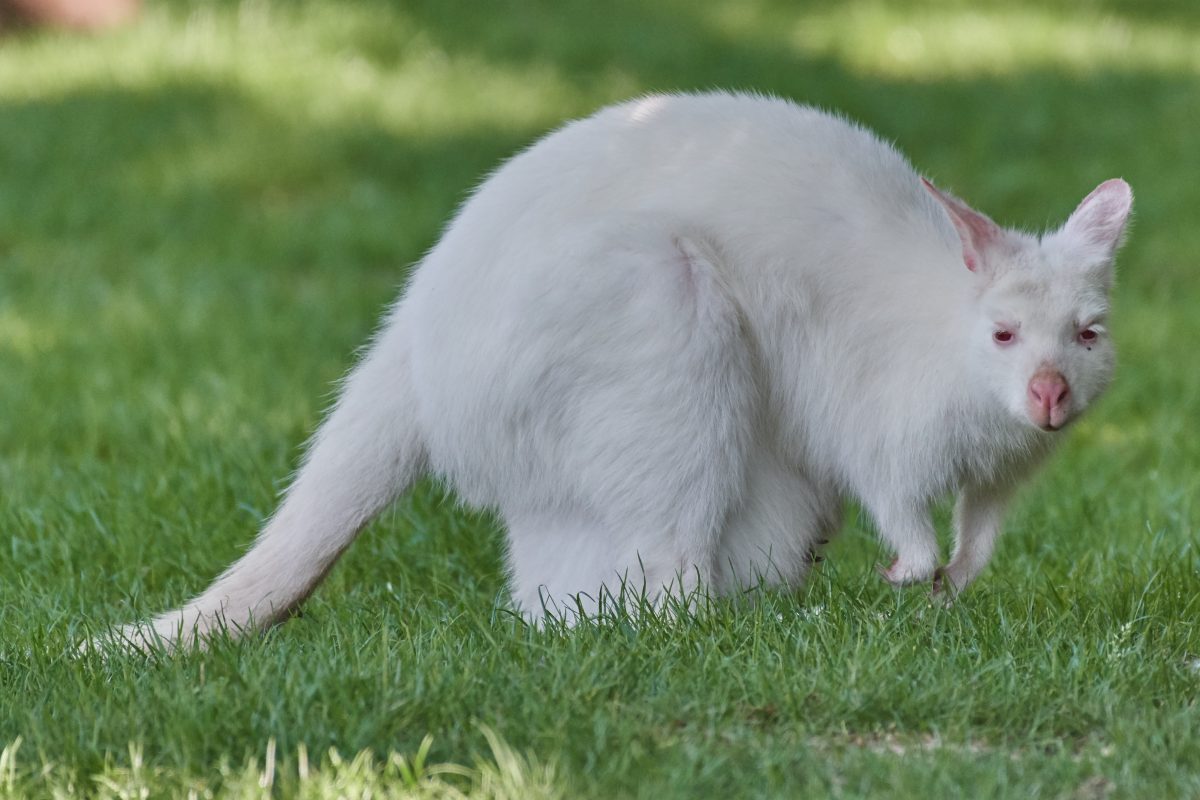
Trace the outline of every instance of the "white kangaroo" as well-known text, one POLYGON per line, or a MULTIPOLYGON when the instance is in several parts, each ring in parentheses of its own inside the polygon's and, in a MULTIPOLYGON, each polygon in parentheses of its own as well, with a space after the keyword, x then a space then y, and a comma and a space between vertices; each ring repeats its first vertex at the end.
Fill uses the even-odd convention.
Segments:
POLYGON ((793 585, 805 578, 815 548, 838 531, 844 499, 858 499, 897 558, 882 574, 895 585, 929 581, 951 596, 971 582, 988 563, 1012 492, 1110 382, 1115 352, 1105 323, 1115 255, 1132 207, 1131 189, 1119 178, 1099 184, 1060 229, 1038 236, 1003 228, 925 180, 890 145, 839 117, 777 99, 710 93, 645 97, 573 122, 508 161, 473 194, 417 269, 312 442, 294 483, 250 550, 194 601, 116 634, 129 646, 193 646, 219 628, 235 634, 276 623, 308 596, 363 527, 426 470, 444 476, 466 502, 498 509, 507 527, 512 602, 527 616, 595 614, 606 595, 632 585, 654 603, 671 591, 726 593, 755 585, 793 585), (943 569, 929 507, 948 493, 957 493, 955 552, 943 569))

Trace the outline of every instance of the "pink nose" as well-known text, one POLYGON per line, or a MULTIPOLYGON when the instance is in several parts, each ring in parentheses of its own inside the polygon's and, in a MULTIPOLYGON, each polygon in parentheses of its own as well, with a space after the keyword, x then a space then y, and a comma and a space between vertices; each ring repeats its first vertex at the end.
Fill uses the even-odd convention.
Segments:
POLYGON ((1030 393, 1035 403, 1042 408, 1048 410, 1060 405, 1067 397, 1069 393, 1069 387, 1062 375, 1058 373, 1054 373, 1047 375, 1041 374, 1032 380, 1029 387, 1030 393))
POLYGON ((1044 428, 1060 428, 1066 417, 1066 406, 1070 391, 1069 386, 1064 376, 1056 370, 1044 368, 1034 374, 1029 384, 1029 407, 1030 415, 1034 422, 1044 428))

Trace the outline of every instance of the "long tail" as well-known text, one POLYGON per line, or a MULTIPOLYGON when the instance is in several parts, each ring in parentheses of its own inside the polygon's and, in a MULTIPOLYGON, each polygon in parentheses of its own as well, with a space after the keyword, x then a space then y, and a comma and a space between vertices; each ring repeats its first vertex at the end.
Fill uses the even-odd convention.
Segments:
POLYGON ((234 635, 275 624, 308 597, 365 525, 413 482, 426 467, 425 449, 418 431, 410 365, 410 338, 401 304, 365 356, 347 378, 337 403, 314 437, 303 464, 277 511, 265 525, 252 548, 194 600, 147 623, 126 626, 119 634, 123 645, 141 649, 157 641, 169 647, 202 646, 207 635, 220 628, 234 635))

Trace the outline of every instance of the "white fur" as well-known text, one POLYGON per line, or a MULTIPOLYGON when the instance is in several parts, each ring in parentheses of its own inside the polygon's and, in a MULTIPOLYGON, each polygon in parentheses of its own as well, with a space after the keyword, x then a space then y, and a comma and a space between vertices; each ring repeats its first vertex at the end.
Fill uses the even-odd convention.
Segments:
POLYGON ((525 614, 594 612, 604 592, 618 593, 624 580, 656 600, 667 590, 730 592, 760 583, 793 585, 805 577, 815 547, 838 530, 844 498, 861 501, 898 557, 885 576, 897 583, 929 580, 940 560, 929 506, 947 493, 958 492, 957 544, 942 585, 956 592, 988 563, 1008 498, 1061 434, 1036 428, 1026 413, 1029 378, 1039 367, 1057 369, 1071 385, 1071 417, 1086 408, 1110 381, 1113 346, 1102 328, 1112 264, 1132 198, 1123 181, 1109 181, 1088 198, 1063 229, 1041 239, 1000 228, 948 195, 926 188, 902 156, 870 133, 837 117, 772 98, 713 94, 646 97, 568 125, 507 162, 479 188, 422 263, 318 434, 293 486, 251 550, 191 604, 122 633, 136 646, 157 635, 169 643, 194 643, 218 625, 235 632, 276 622, 309 593, 364 524, 427 468, 447 478, 467 502, 498 508, 507 524, 513 601, 525 614), (1019 326, 1018 342, 1002 349, 991 338, 998 323, 1019 326), (1076 336, 1090 322, 1102 333, 1089 351, 1076 336))

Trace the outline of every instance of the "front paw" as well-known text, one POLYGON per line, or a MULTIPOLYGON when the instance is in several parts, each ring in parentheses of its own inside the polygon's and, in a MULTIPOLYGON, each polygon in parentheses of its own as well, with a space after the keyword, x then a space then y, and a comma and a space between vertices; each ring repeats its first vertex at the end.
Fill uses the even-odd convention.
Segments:
POLYGON ((898 588, 925 582, 935 575, 936 568, 935 563, 922 561, 918 562, 906 561, 897 556, 887 568, 878 567, 879 574, 889 583, 898 588))

